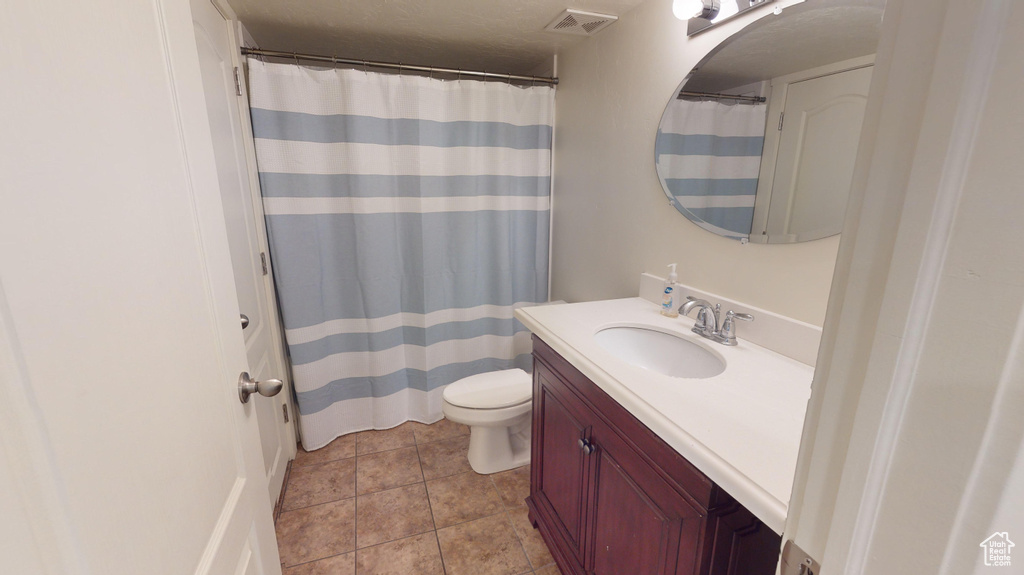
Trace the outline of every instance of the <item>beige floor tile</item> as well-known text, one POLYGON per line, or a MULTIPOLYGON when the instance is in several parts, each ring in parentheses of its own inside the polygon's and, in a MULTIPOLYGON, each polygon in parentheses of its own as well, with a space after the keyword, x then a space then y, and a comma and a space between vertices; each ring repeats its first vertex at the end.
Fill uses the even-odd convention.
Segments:
POLYGON ((357 496, 357 544, 360 549, 430 531, 434 529, 425 486, 423 482, 370 494, 357 496))
POLYGON ((551 565, 546 567, 535 571, 535 575, 562 575, 562 573, 556 564, 551 565))
POLYGON ((455 438, 425 444, 418 446, 420 461, 425 479, 429 480, 471 471, 467 457, 468 453, 469 436, 460 436, 455 438))
POLYGON ((530 466, 526 465, 518 468, 494 474, 490 476, 502 497, 503 503, 509 508, 521 506, 525 508, 525 498, 529 496, 530 492, 530 466))
POLYGON ((286 511, 355 496, 356 459, 350 458, 316 465, 301 467, 293 467, 290 475, 282 509, 286 511))
POLYGON ((356 575, 445 575, 435 533, 430 532, 356 551, 356 575))
POLYGON ((413 422, 407 422, 387 430, 370 430, 355 434, 357 456, 361 455, 411 446, 415 444, 412 428, 413 422))
POLYGON ((416 447, 409 447, 359 456, 357 460, 357 489, 359 494, 371 493, 423 481, 418 455, 416 447))
POLYGON ((456 423, 446 419, 442 419, 430 425, 417 423, 412 426, 416 443, 421 444, 442 440, 465 435, 469 435, 470 431, 469 427, 465 425, 456 423))
POLYGON ((496 514, 504 511, 500 496, 488 477, 470 472, 437 479, 427 482, 427 489, 435 524, 438 529, 496 514))
POLYGON ((506 514, 500 514, 439 530, 437 534, 447 575, 519 575, 530 571, 530 565, 506 514))
POLYGON ((300 445, 293 465, 296 467, 319 464, 331 461, 353 457, 355 456, 355 435, 351 434, 337 438, 327 445, 319 449, 309 452, 305 451, 300 445))
POLYGON ((538 529, 533 528, 528 516, 528 509, 524 506, 509 508, 509 514, 514 528, 522 544, 524 550, 531 564, 535 569, 551 564, 554 560, 538 529))
POLYGON ((277 537, 282 563, 286 566, 292 566, 348 552, 355 549, 355 498, 342 500, 297 510, 283 512, 276 525, 277 537))
POLYGON ((284 570, 284 575, 356 575, 355 558, 355 552, 350 552, 345 554, 304 564, 284 570))

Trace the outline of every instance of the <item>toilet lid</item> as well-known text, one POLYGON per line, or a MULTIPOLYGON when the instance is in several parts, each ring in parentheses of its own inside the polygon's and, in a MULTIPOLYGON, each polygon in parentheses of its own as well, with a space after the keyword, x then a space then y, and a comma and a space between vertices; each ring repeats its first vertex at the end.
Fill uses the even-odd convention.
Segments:
POLYGON ((445 387, 442 394, 445 401, 454 406, 475 409, 496 409, 521 404, 530 400, 532 396, 532 377, 521 369, 511 369, 479 374, 461 379, 445 387))

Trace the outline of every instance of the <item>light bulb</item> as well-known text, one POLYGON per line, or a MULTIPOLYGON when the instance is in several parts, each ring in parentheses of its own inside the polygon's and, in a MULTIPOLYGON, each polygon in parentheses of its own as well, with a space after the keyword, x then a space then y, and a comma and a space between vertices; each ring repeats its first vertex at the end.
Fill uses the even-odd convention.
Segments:
POLYGON ((715 18, 716 19, 720 18, 723 19, 731 16, 739 12, 738 2, 734 0, 726 0, 720 3, 720 8, 715 18))
POLYGON ((704 4, 703 0, 673 0, 673 13, 676 18, 685 21, 698 16, 704 11, 704 4))

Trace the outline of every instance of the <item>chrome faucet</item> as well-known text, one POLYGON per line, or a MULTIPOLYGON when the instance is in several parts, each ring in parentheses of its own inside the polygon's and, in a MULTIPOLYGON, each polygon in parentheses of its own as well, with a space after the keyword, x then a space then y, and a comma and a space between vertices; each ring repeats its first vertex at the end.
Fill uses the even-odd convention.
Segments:
POLYGON ((742 313, 736 313, 730 310, 726 313, 726 318, 719 329, 719 316, 721 308, 721 304, 712 305, 709 301, 688 296, 688 301, 681 306, 678 311, 681 316, 687 316, 694 308, 698 310, 692 332, 727 346, 737 346, 735 320, 753 321, 753 315, 742 313))
POLYGON ((718 321, 720 309, 720 303, 713 307, 708 301, 701 299, 693 298, 689 296, 688 301, 679 308, 679 315, 686 316, 694 309, 698 309, 698 311, 692 331, 704 337, 713 339, 719 334, 718 321))

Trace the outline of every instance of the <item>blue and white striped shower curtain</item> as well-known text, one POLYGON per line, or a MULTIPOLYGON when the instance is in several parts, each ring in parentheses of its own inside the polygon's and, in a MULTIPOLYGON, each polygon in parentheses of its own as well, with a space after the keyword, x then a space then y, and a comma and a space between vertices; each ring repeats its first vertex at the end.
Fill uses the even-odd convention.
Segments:
POLYGON ((522 87, 465 80, 451 81, 350 70, 318 69, 250 60, 250 106, 273 263, 298 399, 303 446, 314 450, 351 431, 388 428, 410 419, 428 423, 440 419, 442 386, 463 377, 492 370, 529 366, 530 333, 512 317, 514 308, 547 301, 550 167, 554 90, 548 87, 522 87))
POLYGON ((660 178, 677 206, 689 213, 693 222, 707 230, 728 237, 739 239, 749 237, 752 221, 764 135, 767 105, 725 104, 713 101, 693 101, 674 99, 666 109, 656 140, 656 161, 660 178))

